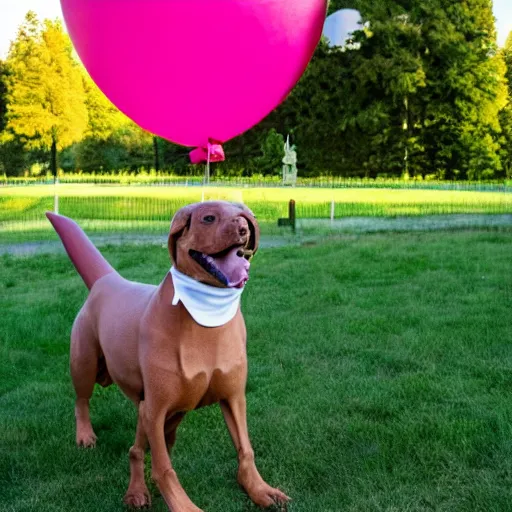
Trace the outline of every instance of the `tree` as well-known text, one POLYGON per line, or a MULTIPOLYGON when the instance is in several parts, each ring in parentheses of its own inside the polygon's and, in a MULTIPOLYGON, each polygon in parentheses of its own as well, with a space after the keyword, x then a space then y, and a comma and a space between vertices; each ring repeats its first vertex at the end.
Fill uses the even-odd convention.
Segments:
POLYGON ((338 174, 365 173, 365 175, 408 173, 412 175, 435 173, 441 178, 456 179, 498 177, 502 166, 499 152, 500 130, 498 115, 506 103, 503 59, 496 52, 496 38, 491 0, 466 0, 460 3, 449 0, 354 0, 350 5, 340 0, 330 2, 330 12, 346 7, 359 8, 364 21, 369 22, 369 30, 356 32, 356 37, 361 46, 357 51, 324 50, 320 45, 305 75, 283 108, 296 104, 292 109, 295 113, 294 130, 302 161, 306 161, 308 169, 321 166, 338 174))
POLYGON ((424 65, 420 55, 421 37, 420 27, 411 18, 410 14, 395 2, 373 4, 363 15, 371 19, 370 33, 360 32, 358 39, 361 45, 359 50, 349 52, 352 56, 347 78, 351 87, 341 121, 344 132, 351 133, 353 141, 359 140, 364 145, 359 152, 358 158, 366 176, 373 176, 379 174, 400 176, 406 172, 413 175, 421 172, 413 151, 421 148, 415 142, 418 136, 417 107, 418 100, 426 84, 424 65))
POLYGON ((107 139, 118 130, 131 123, 131 120, 115 107, 96 85, 84 69, 83 75, 85 98, 85 103, 88 115, 88 123, 83 135, 90 138, 103 141, 107 139))
POLYGON ((17 137, 8 137, 5 131, 7 120, 7 90, 6 83, 8 76, 8 68, 4 62, 0 60, 0 173, 8 175, 16 175, 21 173, 26 164, 26 153, 24 152, 23 145, 17 137))
MULTIPOLYGON (((361 47, 349 49, 329 49, 325 43, 320 43, 306 72, 285 103, 263 123, 272 122, 277 131, 284 134, 291 133, 300 154, 298 165, 301 175, 332 174, 350 176, 357 175, 375 176, 379 174, 400 175, 405 171, 404 157, 407 149, 413 148, 416 126, 412 119, 416 111, 414 96, 425 84, 425 76, 419 50, 421 40, 418 27, 407 20, 402 9, 381 13, 377 10, 381 3, 372 2, 362 13, 364 19, 372 18, 370 30, 358 30, 353 37, 361 47), (404 121, 410 117, 409 129, 404 131, 404 121)), ((358 4, 350 7, 365 7, 358 4)))
POLYGON ((512 178, 512 32, 510 32, 504 47, 501 51, 501 53, 506 70, 505 75, 508 87, 508 103, 500 113, 500 122, 502 130, 502 146, 501 157, 503 164, 505 176, 508 178, 512 178))
POLYGON ((60 23, 47 20, 41 25, 33 12, 28 12, 25 22, 20 28, 16 39, 11 46, 6 62, 9 72, 7 82, 7 116, 6 131, 12 136, 18 136, 27 148, 41 148, 51 152, 51 172, 56 178, 58 166, 57 157, 58 151, 80 140, 87 125, 87 113, 82 72, 78 64, 73 60, 71 42, 64 33, 60 23))
POLYGON ((261 174, 268 175, 281 175, 282 171, 282 161, 284 154, 284 139, 282 135, 272 128, 268 133, 261 146, 261 156, 257 157, 256 164, 257 169, 261 174))
POLYGON ((508 36, 504 47, 502 51, 503 57, 504 62, 506 67, 505 77, 508 83, 509 94, 512 94, 512 30, 508 36))
POLYGON ((6 85, 7 73, 7 69, 5 63, 0 59, 0 132, 4 131, 7 120, 6 112, 7 104, 7 90, 6 85))
POLYGON ((88 137, 74 147, 74 167, 85 172, 93 172, 129 170, 134 171, 151 168, 153 161, 153 140, 152 136, 130 121, 119 128, 104 140, 88 137))
POLYGON ((441 179, 478 179, 494 177, 500 171, 501 165, 498 153, 499 127, 498 114, 505 104, 506 96, 503 62, 496 53, 496 37, 491 0, 467 0, 463 2, 454 2, 450 0, 432 0, 428 2, 416 1, 410 17, 421 27, 422 39, 421 53, 426 75, 426 86, 419 100, 419 121, 421 125, 421 138, 425 153, 424 166, 434 171, 441 179))

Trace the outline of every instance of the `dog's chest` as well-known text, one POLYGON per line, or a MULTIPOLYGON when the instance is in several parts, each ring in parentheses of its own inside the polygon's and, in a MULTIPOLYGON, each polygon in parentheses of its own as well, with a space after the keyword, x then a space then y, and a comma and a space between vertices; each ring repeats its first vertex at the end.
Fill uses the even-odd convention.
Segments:
POLYGON ((242 363, 232 368, 228 373, 216 369, 211 376, 205 391, 195 407, 199 408, 213 404, 225 400, 241 391, 245 390, 246 370, 246 364, 242 363))
POLYGON ((200 344, 187 344, 180 347, 179 354, 179 370, 185 385, 188 409, 200 407, 214 403, 226 398, 245 386, 247 367, 245 337, 232 334, 218 339, 206 339, 200 344))
POLYGON ((182 405, 184 410, 190 410, 217 402, 226 398, 238 391, 245 388, 245 383, 247 372, 247 364, 245 334, 245 329, 222 329, 221 332, 203 328, 200 333, 189 334, 184 342, 179 344, 175 361, 178 366, 174 369, 179 375, 182 386, 182 405))

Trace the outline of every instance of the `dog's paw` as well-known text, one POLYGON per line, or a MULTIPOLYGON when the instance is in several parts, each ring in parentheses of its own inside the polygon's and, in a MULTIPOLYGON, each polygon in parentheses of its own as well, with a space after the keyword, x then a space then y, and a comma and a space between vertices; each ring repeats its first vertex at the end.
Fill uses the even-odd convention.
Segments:
POLYGON ((134 508, 142 508, 151 506, 151 498, 147 488, 144 490, 129 490, 124 497, 123 502, 128 506, 134 508))
POLYGON ((78 447, 91 448, 95 447, 97 439, 95 433, 91 430, 85 430, 81 431, 78 431, 76 437, 76 443, 78 447))
POLYGON ((250 497, 253 502, 263 508, 274 507, 272 510, 287 511, 287 504, 291 499, 284 493, 278 489, 277 489, 265 484, 265 486, 262 486, 250 493, 250 497))

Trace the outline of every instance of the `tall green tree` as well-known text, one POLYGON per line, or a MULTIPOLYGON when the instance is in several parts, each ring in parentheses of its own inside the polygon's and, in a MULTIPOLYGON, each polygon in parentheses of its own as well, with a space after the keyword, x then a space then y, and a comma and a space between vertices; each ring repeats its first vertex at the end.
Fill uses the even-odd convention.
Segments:
POLYGON ((151 168, 154 162, 153 145, 153 140, 152 136, 130 121, 123 125, 104 139, 88 137, 73 147, 73 154, 70 159, 69 170, 80 170, 86 172, 105 172, 126 170, 135 171, 151 168))
MULTIPOLYGON (((402 175, 406 168, 405 156, 414 139, 415 123, 405 121, 415 113, 414 96, 424 85, 425 76, 419 52, 420 42, 419 30, 403 16, 404 9, 397 9, 394 13, 362 12, 364 19, 372 18, 370 30, 357 30, 353 37, 360 44, 359 48, 330 49, 324 42, 319 45, 305 74, 286 102, 274 114, 276 129, 282 134, 291 133, 299 152, 299 169, 302 175, 330 174, 352 176, 374 176, 378 174, 402 175)), ((359 5, 340 5, 335 7, 362 7, 359 5)), ((372 3, 367 9, 377 9, 372 3)))
POLYGON ((500 113, 500 120, 502 131, 502 150, 501 155, 503 166, 505 176, 510 179, 512 176, 512 31, 508 36, 505 45, 501 51, 501 53, 506 70, 505 75, 508 87, 508 99, 507 104, 500 113))
POLYGON ((85 103, 88 115, 88 123, 83 135, 94 139, 103 141, 107 139, 111 136, 118 130, 131 123, 130 119, 125 116, 120 110, 115 107, 96 85, 84 69, 83 74, 85 97, 85 103))
POLYGON ((277 114, 282 119, 291 120, 301 158, 309 170, 319 167, 332 170, 335 174, 398 175, 406 172, 413 175, 436 173, 439 177, 451 179, 479 179, 499 176, 501 171, 499 113, 506 101, 503 58, 496 52, 496 38, 491 0, 467 0, 454 2, 449 0, 367 0, 333 0, 330 5, 330 12, 342 8, 358 8, 370 29, 355 35, 361 45, 360 49, 352 51, 327 50, 320 45, 303 79, 277 114))
POLYGON ((506 67, 505 77, 507 82, 509 93, 512 97, 512 30, 508 36, 504 46, 502 50, 503 59, 506 67))
POLYGON ((411 14, 422 26, 423 44, 422 54, 427 76, 427 85, 421 99, 422 109, 422 138, 425 146, 426 160, 425 165, 436 170, 440 178, 455 179, 466 178, 477 179, 494 177, 501 169, 499 154, 499 112, 506 104, 506 93, 503 61, 496 51, 496 34, 492 9, 492 0, 466 0, 460 3, 449 0, 431 0, 427 2, 418 2, 411 14))
POLYGON ((20 28, 16 39, 11 46, 6 62, 9 73, 6 83, 7 87, 7 116, 6 131, 13 136, 18 136, 28 148, 40 148, 50 152, 52 173, 57 176, 58 164, 57 157, 58 151, 80 140, 87 126, 87 118, 86 99, 82 72, 78 64, 72 57, 72 46, 60 23, 47 20, 41 24, 33 12, 28 12, 25 22, 20 28))
POLYGON ((90 168, 92 163, 96 162, 97 170, 104 169, 106 164, 108 170, 145 168, 153 166, 157 172, 160 168, 161 152, 160 147, 161 143, 158 137, 150 135, 135 124, 126 116, 103 94, 84 69, 84 84, 86 96, 86 105, 88 113, 88 124, 84 134, 84 140, 76 147, 74 152, 77 157, 76 162, 77 167, 81 169, 90 168), (148 164, 146 145, 151 138, 153 153, 153 162, 148 164), (124 139, 129 141, 125 153, 120 149, 119 142, 124 139), (101 161, 102 155, 108 155, 106 161, 101 161), (130 156, 134 158, 133 162, 126 161, 130 156), (112 158, 116 153, 119 158, 112 158), (134 151, 135 146, 140 149, 134 151), (126 134, 130 134, 127 140, 126 134))
POLYGON ((5 63, 0 59, 0 133, 5 129, 7 118, 6 114, 7 104, 7 90, 6 85, 7 73, 7 69, 5 63))
POLYGON ((27 163, 27 155, 20 140, 16 137, 8 136, 5 130, 7 122, 7 89, 6 82, 8 78, 8 69, 5 63, 0 60, 0 173, 10 176, 20 174, 27 163))

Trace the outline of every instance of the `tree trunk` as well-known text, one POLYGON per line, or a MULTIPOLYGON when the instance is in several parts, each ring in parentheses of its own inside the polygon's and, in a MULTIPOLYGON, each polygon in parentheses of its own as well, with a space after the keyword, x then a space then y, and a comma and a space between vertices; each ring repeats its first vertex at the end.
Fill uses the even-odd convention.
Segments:
POLYGON ((154 167, 156 172, 159 172, 160 166, 160 159, 158 142, 158 138, 155 136, 153 136, 154 159, 154 167))
POLYGON ((57 145, 57 141, 55 136, 52 137, 51 154, 51 171, 55 181, 57 180, 58 166, 58 158, 57 145))

